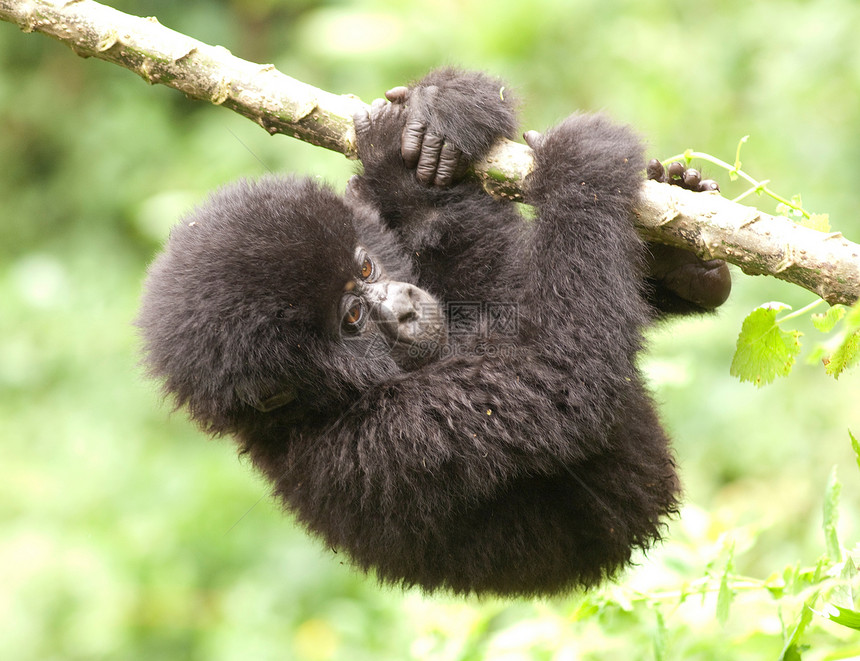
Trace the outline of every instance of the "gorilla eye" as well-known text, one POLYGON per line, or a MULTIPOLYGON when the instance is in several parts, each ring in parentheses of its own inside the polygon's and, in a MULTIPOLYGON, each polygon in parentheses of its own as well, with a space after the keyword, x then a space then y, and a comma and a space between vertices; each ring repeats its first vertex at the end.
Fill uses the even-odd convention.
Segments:
POLYGON ((359 331, 364 322, 365 314, 365 307, 362 299, 355 297, 347 297, 343 308, 344 310, 342 321, 344 328, 351 331, 359 331))
POLYGON ((360 275, 363 280, 370 280, 374 279, 377 270, 376 266, 369 256, 365 255, 363 258, 360 271, 360 275))
POLYGON ((360 303, 356 302, 347 312, 345 319, 347 323, 352 325, 357 324, 361 317, 362 309, 360 303))

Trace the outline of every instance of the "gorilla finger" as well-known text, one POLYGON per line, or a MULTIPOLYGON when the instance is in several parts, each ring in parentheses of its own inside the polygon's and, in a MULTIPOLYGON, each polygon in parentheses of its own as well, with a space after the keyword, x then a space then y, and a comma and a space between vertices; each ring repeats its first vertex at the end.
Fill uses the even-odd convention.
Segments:
POLYGON ((699 183, 698 190, 702 192, 709 191, 715 191, 719 192, 720 188, 719 184, 716 180, 710 179, 704 179, 699 183))
POLYGON ((538 149, 541 145, 543 141, 543 135, 537 131, 531 130, 524 133, 523 137, 528 146, 534 150, 538 149))
POLYGON ((427 133, 424 137, 423 143, 416 170, 417 179, 422 183, 429 184, 433 182, 436 175, 438 163, 443 141, 441 137, 431 133, 427 133))
POLYGON ((410 168, 416 167, 422 152, 422 148, 425 138, 426 126, 421 120, 415 119, 410 119, 407 122, 402 134, 401 143, 401 155, 406 166, 410 168))
POLYGON ((708 294, 705 302, 707 307, 716 308, 723 304, 728 298, 731 292, 732 285, 731 274, 727 263, 722 260, 711 260, 705 263, 708 270, 706 276, 708 283, 708 294))
POLYGON ((661 162, 657 159, 651 159, 647 165, 646 171, 648 179, 659 182, 665 182, 665 169, 661 162))
POLYGON ((385 92, 385 98, 394 103, 403 103, 407 101, 409 96, 409 88, 402 86, 397 86, 385 92))
POLYGON ((372 101, 371 106, 371 112, 376 113, 384 107, 388 102, 383 98, 377 98, 372 101))
POLYGON ((731 276, 728 266, 723 260, 711 260, 701 262, 690 275, 689 279, 684 289, 687 298, 698 305, 705 309, 712 310, 723 304, 729 297, 732 285, 731 276))
POLYGON ((368 132, 371 128, 371 119, 369 110, 365 109, 361 109, 353 114, 354 127, 357 135, 360 135, 368 132))
POLYGON ((683 163, 676 161, 668 165, 667 172, 668 176, 667 179, 668 183, 674 184, 678 185, 683 179, 683 176, 686 169, 683 163))
POLYGON ((447 142, 443 144, 439 157, 434 183, 438 187, 442 187, 450 185, 454 180, 460 167, 460 161, 462 153, 447 142))
POLYGON ((689 190, 698 190, 702 178, 701 174, 698 170, 690 168, 685 171, 682 179, 683 187, 689 190))

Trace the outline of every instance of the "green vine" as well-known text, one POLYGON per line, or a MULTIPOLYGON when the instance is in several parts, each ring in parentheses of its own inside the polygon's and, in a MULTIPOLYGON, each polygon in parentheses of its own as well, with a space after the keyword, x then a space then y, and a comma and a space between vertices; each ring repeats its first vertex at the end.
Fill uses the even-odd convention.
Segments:
POLYGON ((734 202, 739 202, 753 194, 761 195, 765 194, 777 201, 781 205, 809 219, 813 218, 813 214, 802 207, 798 196, 790 200, 778 194, 768 187, 770 180, 757 180, 746 172, 741 169, 740 155, 742 146, 748 141, 750 136, 746 135, 738 143, 734 165, 728 163, 716 157, 704 152, 700 152, 689 149, 662 162, 664 167, 675 161, 683 160, 688 165, 695 159, 711 163, 727 171, 731 181, 742 179, 750 184, 750 188, 732 200, 734 202))
MULTIPOLYGON (((777 318, 779 312, 792 309, 788 304, 777 302, 765 303, 751 312, 744 321, 738 338, 730 372, 742 381, 748 381, 760 386, 770 383, 778 376, 787 376, 791 371, 800 352, 803 333, 795 329, 786 329, 787 323, 809 314, 826 301, 819 298, 799 309, 777 318)), ((837 379, 845 370, 860 364, 860 302, 852 308, 836 305, 823 314, 811 314, 811 320, 816 329, 829 336, 825 341, 817 343, 810 354, 810 361, 823 364, 827 373, 837 379)), ((714 165, 726 171, 731 181, 743 180, 751 186, 731 201, 739 202, 754 194, 768 196, 778 203, 777 212, 807 227, 821 231, 830 231, 828 214, 815 214, 804 208, 799 194, 789 199, 769 188, 770 180, 758 180, 742 169, 741 150, 750 137, 745 136, 738 141, 733 165, 710 154, 690 149, 662 161, 664 168, 679 160, 688 168, 693 160, 700 160, 714 165)))

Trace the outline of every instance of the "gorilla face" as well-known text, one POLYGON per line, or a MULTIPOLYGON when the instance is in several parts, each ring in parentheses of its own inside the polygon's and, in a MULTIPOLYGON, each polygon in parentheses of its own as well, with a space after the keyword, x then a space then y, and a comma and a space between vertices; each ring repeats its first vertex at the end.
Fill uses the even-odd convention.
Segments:
MULTIPOLYGON (((392 361, 400 370, 409 371, 417 369, 438 357, 447 341, 447 330, 443 307, 434 296, 415 285, 389 278, 381 264, 361 245, 355 248, 355 276, 346 281, 336 307, 336 317, 322 335, 337 338, 334 345, 359 360, 358 369, 370 374, 374 368, 392 361)), ((295 384, 289 384, 284 390, 260 398, 246 397, 245 401, 258 411, 269 412, 293 402, 299 394, 295 384)), ((318 302, 322 307, 326 307, 324 300, 318 302)))
POLYGON ((371 351, 383 351, 389 353, 394 362, 403 370, 413 370, 429 362, 438 355, 446 340, 446 327, 443 308, 434 296, 412 284, 390 279, 381 263, 360 245, 354 253, 358 276, 346 282, 339 306, 340 329, 342 340, 354 348, 361 346, 371 351))

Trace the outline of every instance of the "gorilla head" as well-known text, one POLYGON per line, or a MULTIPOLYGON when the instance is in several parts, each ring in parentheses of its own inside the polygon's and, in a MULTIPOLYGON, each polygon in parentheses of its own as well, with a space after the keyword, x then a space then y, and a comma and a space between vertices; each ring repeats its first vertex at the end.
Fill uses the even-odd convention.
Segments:
POLYGON ((370 207, 353 204, 312 181, 269 177, 256 182, 242 181, 221 190, 173 229, 167 249, 152 265, 140 315, 150 370, 194 417, 212 432, 233 431, 240 420, 301 400, 302 406, 321 410, 356 396, 371 384, 385 381, 402 370, 415 369, 438 354, 445 341, 445 320, 436 297, 416 286, 410 261, 370 207))

